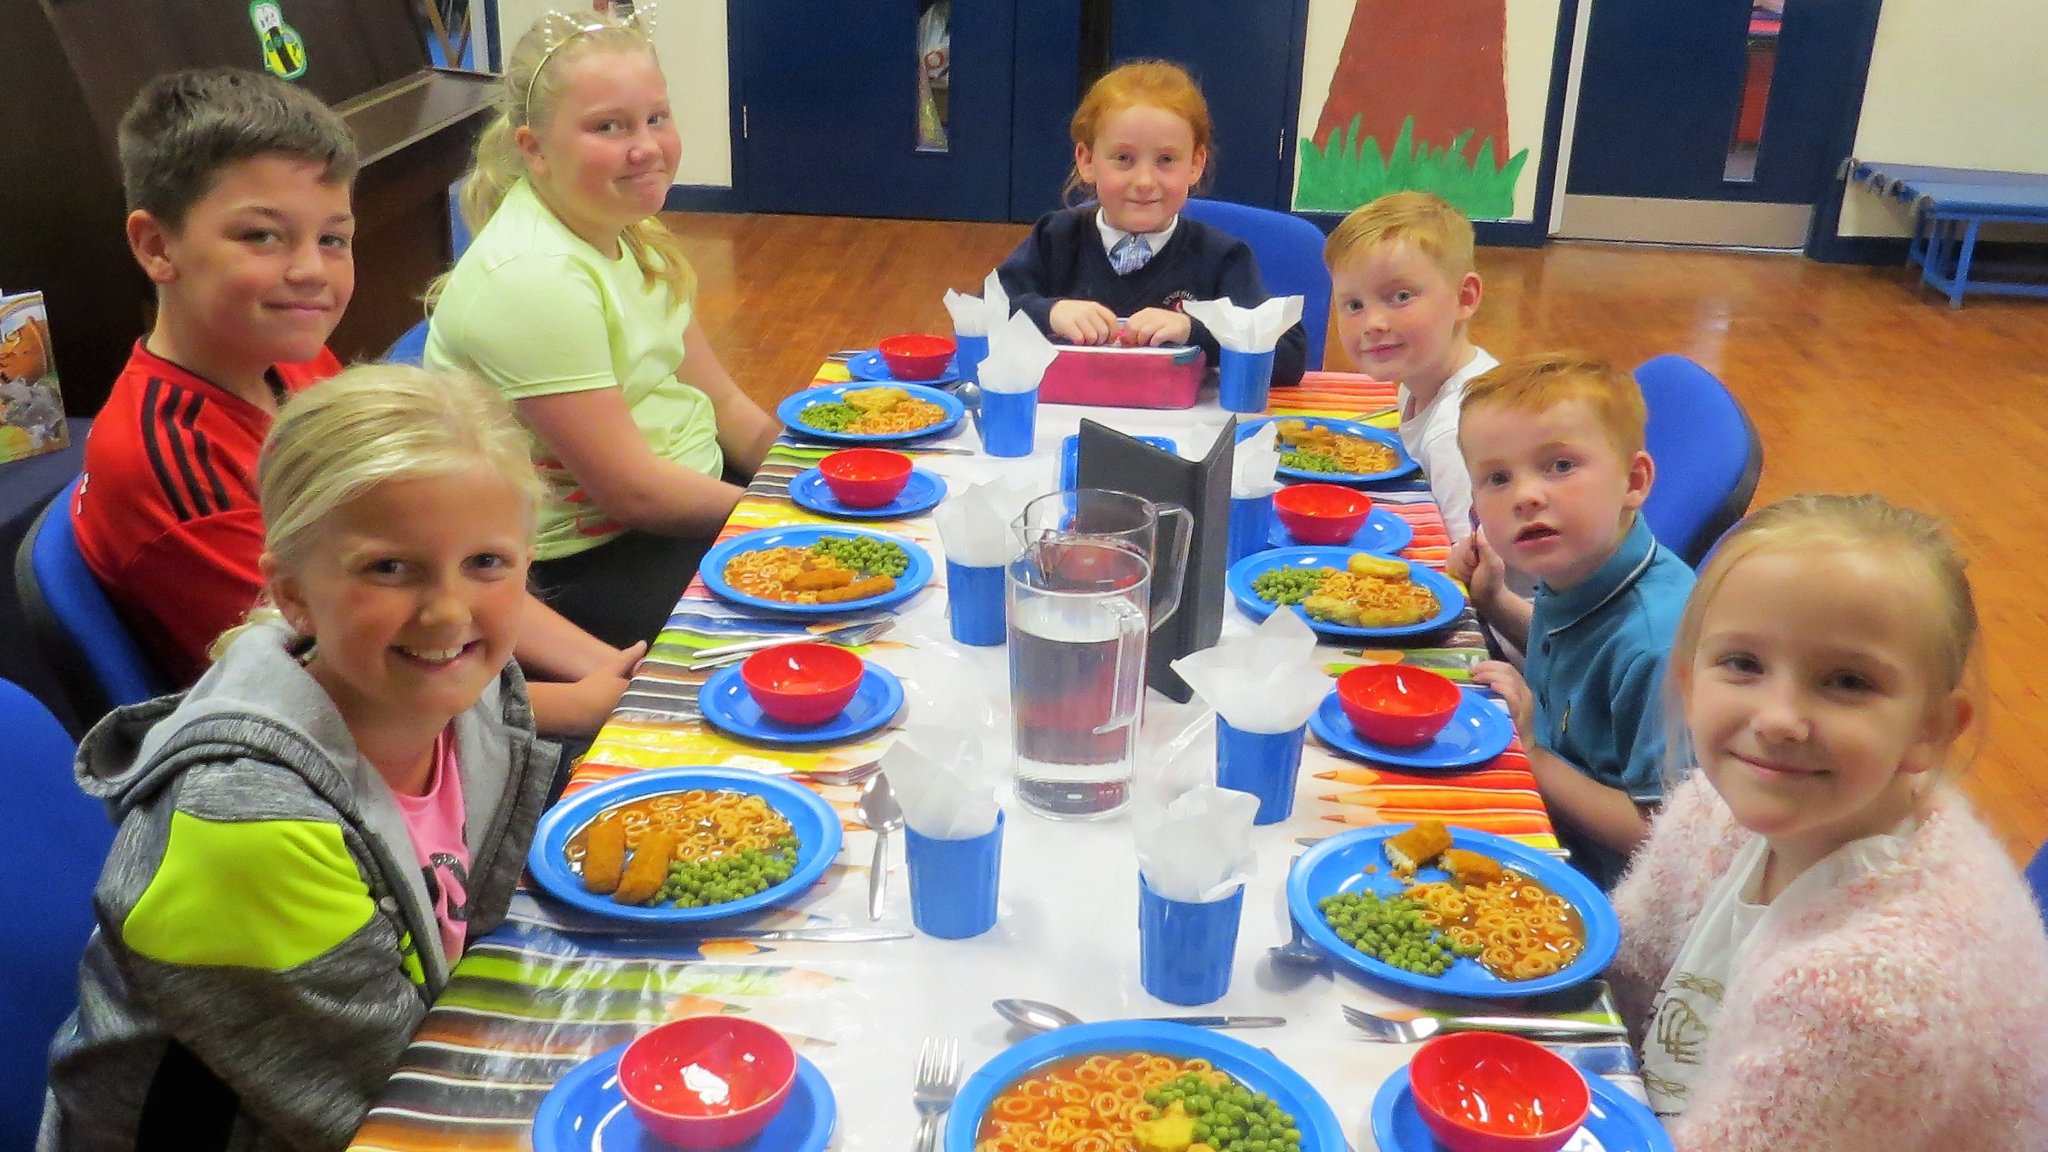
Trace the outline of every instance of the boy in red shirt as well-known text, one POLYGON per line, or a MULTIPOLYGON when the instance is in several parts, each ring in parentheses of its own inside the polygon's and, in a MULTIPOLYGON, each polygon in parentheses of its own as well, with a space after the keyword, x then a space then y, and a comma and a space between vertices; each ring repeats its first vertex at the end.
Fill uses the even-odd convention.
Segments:
MULTIPOLYGON (((279 406, 292 393, 341 369, 324 342, 339 321, 353 291, 351 190, 358 159, 346 125, 314 96, 258 72, 217 67, 173 73, 146 85, 123 118, 118 135, 132 254, 158 288, 154 328, 138 342, 86 442, 85 471, 71 515, 86 562, 165 675, 183 687, 208 667, 207 649, 219 634, 242 620, 263 587, 258 568, 264 532, 256 497, 255 460, 279 406)), ((574 683, 531 685, 537 720, 544 732, 594 732, 618 699, 644 645, 615 651, 537 603, 527 606, 518 655, 530 675, 558 675, 574 683)))

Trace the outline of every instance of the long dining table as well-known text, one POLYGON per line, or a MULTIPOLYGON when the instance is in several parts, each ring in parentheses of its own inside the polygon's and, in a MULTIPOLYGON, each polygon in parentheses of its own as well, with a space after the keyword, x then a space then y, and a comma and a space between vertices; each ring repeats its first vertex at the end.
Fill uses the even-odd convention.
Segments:
MULTIPOLYGON (((999 996, 1049 1000, 1089 1020, 1188 1013, 1145 994, 1138 979, 1137 860, 1129 818, 1057 823, 1009 807, 1001 865, 999 921, 989 933, 965 941, 930 938, 913 931, 900 836, 893 837, 881 920, 868 918, 871 836, 855 812, 860 783, 903 726, 942 725, 985 733, 991 755, 1007 755, 1009 719, 1006 649, 960 646, 948 634, 941 544, 930 513, 898 521, 862 523, 930 551, 937 567, 933 583, 897 609, 894 626, 860 650, 903 680, 907 705, 886 732, 839 746, 771 747, 725 736, 702 721, 696 693, 710 672, 689 669, 693 651, 773 627, 692 585, 569 784, 569 794, 642 770, 688 765, 730 766, 784 777, 813 789, 841 816, 845 835, 837 861, 796 901, 743 920, 670 931, 630 931, 523 890, 502 927, 472 943, 351 1145, 367 1152, 495 1152, 530 1148, 532 1120, 549 1091, 570 1069, 665 1019, 704 1013, 740 1013, 780 1029, 827 1078, 837 1107, 836 1150, 903 1150, 914 1133, 913 1068, 926 1035, 957 1039, 969 1072, 1024 1035, 990 1009, 999 996), (832 925, 901 929, 901 938, 864 942, 767 941, 719 935, 719 931, 832 925)), ((1433 817, 1554 851, 1558 843, 1519 744, 1473 772, 1414 775, 1341 757, 1311 738, 1303 754, 1293 815, 1254 832, 1255 870, 1247 885, 1230 989, 1219 1002, 1194 1011, 1285 1016, 1285 1026, 1240 1034, 1301 1073, 1331 1105, 1353 1149, 1375 1148, 1369 1111, 1377 1089, 1405 1066, 1415 1046, 1372 1041, 1344 1021, 1341 1005, 1415 1015, 1473 1007, 1406 996, 1335 969, 1276 964, 1267 949, 1291 938, 1284 886, 1291 860, 1312 842, 1350 829, 1433 817)), ((1014 476, 1054 491, 1061 443, 1085 416, 1124 431, 1205 446, 1229 417, 1207 395, 1193 410, 1039 407, 1034 453, 1018 460, 983 456, 971 424, 904 449, 956 492, 975 482, 1014 476)), ((721 535, 828 521, 791 502, 788 481, 831 449, 786 435, 773 449, 721 535)), ((1314 372, 1297 388, 1273 391, 1273 414, 1337 416, 1392 427, 1395 387, 1356 376, 1314 372)), ((1486 652, 1470 610, 1419 648, 1318 648, 1329 674, 1366 662, 1412 662, 1461 678, 1486 652)), ((1147 694, 1138 773, 1202 755, 1215 723, 1209 708, 1147 694)), ((1449 550, 1443 521, 1424 487, 1374 494, 1416 530, 1406 558, 1441 568, 1449 550)), ((1624 1040, 1552 1045, 1583 1070, 1642 1097, 1636 1057, 1624 1040)), ((1514 1009, 1580 1020, 1616 1022, 1612 996, 1599 980, 1514 1009)), ((843 357, 821 366, 817 383, 845 382, 843 357)), ((1228 609, 1225 637, 1250 629, 1251 620, 1228 609)))

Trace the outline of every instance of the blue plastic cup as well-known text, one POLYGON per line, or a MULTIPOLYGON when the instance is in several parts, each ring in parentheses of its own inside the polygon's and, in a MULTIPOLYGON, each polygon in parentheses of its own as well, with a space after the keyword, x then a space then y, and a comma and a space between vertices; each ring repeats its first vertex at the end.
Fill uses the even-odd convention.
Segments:
POLYGON ((952 637, 962 644, 976 646, 1000 646, 1006 642, 1005 571, 1004 565, 970 566, 948 560, 946 564, 949 619, 952 637))
POLYGON ((1228 563, 1233 565, 1242 559, 1270 548, 1275 515, 1271 496, 1232 499, 1228 535, 1228 563))
POLYGON ((1219 403, 1223 409, 1234 412, 1257 413, 1265 411, 1267 403, 1275 352, 1247 353, 1222 348, 1220 352, 1219 375, 1219 403))
POLYGON ((1035 426, 1038 403, 1038 390, 1034 388, 1019 392, 1005 393, 982 390, 978 426, 985 451, 992 456, 1018 458, 1030 455, 1035 441, 1035 426))
POLYGON ((962 381, 978 383, 978 366, 989 352, 989 339, 986 335, 980 336, 962 335, 956 332, 954 336, 956 347, 955 361, 958 374, 962 381))
POLYGON ((1141 874, 1139 918, 1142 985, 1148 993, 1166 1002, 1183 1005, 1207 1004, 1221 998, 1229 987, 1243 899, 1242 884, 1229 896, 1206 904, 1168 900, 1152 890, 1141 874))
POLYGON ((906 849, 914 925, 927 935, 953 940, 981 935, 996 924, 1004 815, 1000 811, 994 829, 980 836, 954 840, 928 838, 905 826, 906 849))
POLYGON ((1217 787, 1253 794, 1260 802, 1253 823, 1264 826, 1285 820, 1291 813, 1306 729, 1306 724, 1287 732, 1268 734, 1245 732, 1217 717, 1217 787))

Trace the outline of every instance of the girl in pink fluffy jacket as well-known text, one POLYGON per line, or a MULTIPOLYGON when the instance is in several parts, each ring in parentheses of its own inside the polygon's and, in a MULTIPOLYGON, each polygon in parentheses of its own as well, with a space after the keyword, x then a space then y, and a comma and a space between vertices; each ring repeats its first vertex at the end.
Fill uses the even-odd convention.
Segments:
POLYGON ((1783 501, 1752 516, 1716 549, 1687 604, 1668 667, 1671 688, 1698 772, 1673 792, 1615 896, 1624 942, 1609 975, 1640 1043, 1651 1101, 1682 1152, 2048 1148, 2048 944, 2039 914, 2005 853, 1944 776, 1983 699, 1976 613, 1960 556, 1931 520, 1873 497, 1806 496, 1783 501))

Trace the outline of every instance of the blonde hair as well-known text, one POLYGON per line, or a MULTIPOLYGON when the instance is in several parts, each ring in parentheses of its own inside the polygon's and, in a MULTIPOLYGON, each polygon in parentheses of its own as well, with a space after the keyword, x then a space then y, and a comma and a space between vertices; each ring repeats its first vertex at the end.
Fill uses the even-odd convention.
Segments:
MULTIPOLYGON (((494 389, 468 372, 379 363, 357 365, 288 399, 265 440, 258 462, 259 502, 264 522, 264 550, 285 570, 301 569, 319 543, 322 523, 335 512, 383 482, 451 476, 481 470, 513 487, 526 507, 529 531, 545 489, 531 462, 528 436, 508 402, 494 389)), ((264 603, 253 610, 245 622, 216 639, 208 654, 216 661, 247 628, 279 617, 276 609, 264 603)))
MULTIPOLYGON (((1137 60, 1122 65, 1103 75, 1091 86, 1069 123, 1073 143, 1093 148, 1103 124, 1110 116, 1133 107, 1154 106, 1174 115, 1190 125, 1195 150, 1213 158, 1213 126, 1207 103, 1195 81, 1181 65, 1161 60, 1137 60)), ((1090 191, 1077 166, 1071 169, 1061 193, 1069 203, 1076 194, 1090 191)), ((1205 187, 1213 175, 1214 165, 1207 165, 1197 188, 1205 187)))
MULTIPOLYGON (((519 127, 542 133, 555 116, 574 61, 595 52, 642 52, 659 67, 654 47, 637 21, 623 22, 605 13, 579 13, 573 17, 551 11, 538 19, 513 47, 495 97, 497 113, 478 138, 474 161, 460 191, 461 214, 472 233, 479 232, 518 182, 528 178, 527 166, 515 139, 519 127)), ((698 282, 679 240, 656 215, 629 225, 620 238, 640 269, 648 289, 665 284, 672 304, 679 307, 692 301, 698 282)), ((445 273, 431 284, 424 298, 430 313, 449 277, 445 273)))
POLYGON ((1973 717, 1964 754, 1949 756, 1948 766, 1957 771, 1972 759, 1983 738, 1987 689, 1982 663, 1979 620, 1963 557, 1937 519, 1890 503, 1879 495, 1802 494, 1780 500, 1744 518, 1716 545, 1701 568, 1675 634, 1666 677, 1667 771, 1675 780, 1690 771, 1693 752, 1684 716, 1684 688, 1698 650, 1705 615, 1733 568, 1753 557, 1811 550, 1830 554, 1861 553, 1920 576, 1934 612, 1924 613, 1925 604, 1898 605, 1896 610, 1924 615, 1938 663, 1935 687, 1938 697, 1960 689, 1972 706, 1973 717))
POLYGON ((1334 271, 1382 245, 1405 240, 1430 259, 1454 285, 1476 270, 1474 228, 1467 217, 1443 198, 1429 192, 1403 191, 1384 195, 1352 211, 1327 237, 1324 252, 1325 265, 1334 271))
POLYGON ((1463 451, 1463 421, 1474 411, 1490 407, 1507 408, 1527 412, 1543 412, 1573 400, 1588 404, 1624 460, 1644 449, 1647 408, 1634 376, 1589 353, 1567 350, 1532 354, 1509 359, 1467 385, 1460 407, 1460 446, 1463 451))

